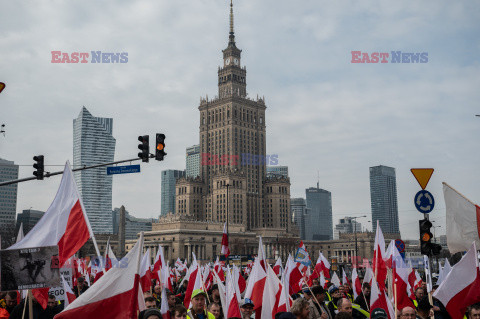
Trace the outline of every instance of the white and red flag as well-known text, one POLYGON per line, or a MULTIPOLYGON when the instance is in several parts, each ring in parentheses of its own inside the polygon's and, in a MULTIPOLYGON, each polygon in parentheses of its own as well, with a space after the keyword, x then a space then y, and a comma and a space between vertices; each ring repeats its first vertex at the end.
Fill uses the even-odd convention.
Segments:
POLYGON ((330 277, 330 268, 331 266, 328 260, 323 254, 320 250, 319 252, 319 256, 317 260, 317 262, 314 269, 314 274, 312 274, 313 276, 316 272, 318 276, 322 271, 325 277, 325 278, 329 279, 330 277))
POLYGON ((197 289, 202 289, 203 287, 202 288, 201 272, 200 267, 197 262, 195 254, 192 251, 193 260, 191 265, 187 273, 188 279, 188 285, 185 293, 184 302, 184 306, 188 309, 190 308, 191 304, 191 296, 193 291, 197 289))
POLYGON ((105 251, 105 271, 107 271, 114 267, 117 267, 118 265, 118 261, 111 247, 110 242, 110 238, 108 238, 107 243, 107 245, 105 251))
POLYGON ((401 256, 395 245, 392 254, 392 268, 394 297, 395 297, 396 301, 395 303, 398 310, 400 310, 406 307, 410 307, 414 308, 414 305, 412 301, 409 297, 409 285, 408 281, 409 275, 409 268, 401 256))
POLYGON ((468 306, 478 302, 480 302, 480 272, 478 263, 477 250, 475 242, 473 242, 469 250, 456 265, 454 265, 452 269, 445 279, 440 285, 433 295, 436 298, 442 302, 452 319, 462 319, 468 306))
POLYGON ((285 268, 285 281, 289 289, 289 294, 294 294, 301 290, 302 285, 304 277, 299 267, 299 263, 294 262, 293 258, 289 255, 287 259, 286 265, 285 268))
POLYGON ((362 292, 362 285, 358 276, 357 269, 358 268, 353 268, 352 273, 352 288, 354 295, 354 299, 356 299, 358 295, 360 295, 362 292))
POLYGON ((390 300, 387 296, 385 292, 385 289, 380 290, 375 280, 372 281, 370 300, 370 315, 375 308, 380 308, 384 310, 387 314, 389 319, 396 319, 395 316, 395 312, 392 304, 390 300))
POLYGON ((18 249, 57 245, 59 250, 59 262, 60 267, 83 246, 88 239, 94 236, 87 215, 77 188, 69 162, 67 161, 59 188, 53 202, 43 216, 28 234, 20 241, 6 249, 18 249))
POLYGON ((239 300, 241 300, 241 296, 240 294, 244 292, 246 288, 246 283, 245 279, 240 273, 240 272, 239 268, 234 265, 233 266, 232 271, 235 282, 237 283, 236 288, 238 288, 237 297, 239 297, 239 300))
POLYGON ((385 242, 383 234, 379 224, 379 220, 377 220, 377 224, 375 241, 374 248, 374 254, 372 262, 373 272, 374 272, 374 276, 379 286, 381 292, 385 287, 385 282, 387 275, 387 269, 385 261, 384 262, 385 256, 385 242))
POLYGON ((143 292, 149 291, 151 287, 152 279, 150 266, 150 247, 145 253, 143 256, 141 261, 139 273, 140 277, 140 282, 142 289, 143 292))
POLYGON ((160 272, 162 268, 165 264, 163 249, 162 245, 159 245, 157 253, 155 258, 153 267, 152 272, 152 278, 153 278, 160 281, 160 272))
POLYGON ((258 318, 261 316, 261 309, 267 274, 262 265, 261 260, 257 257, 255 260, 248 282, 248 283, 244 297, 252 300, 254 307, 255 313, 256 313, 255 317, 258 318))
POLYGON ((273 270, 277 276, 281 276, 282 274, 282 262, 280 257, 278 257, 275 264, 273 268, 273 270))
POLYGON ((447 184, 443 182, 443 187, 446 210, 446 234, 448 247, 451 254, 468 250, 473 242, 480 248, 480 207, 473 203, 447 184))
POLYGON ((63 288, 65 293, 65 297, 64 306, 65 308, 76 299, 76 297, 73 291, 70 286, 66 281, 63 276, 64 275, 61 275, 61 279, 63 288))
POLYGON ((297 264, 297 266, 302 274, 303 275, 305 274, 307 269, 311 264, 311 260, 304 244, 303 241, 301 241, 298 249, 297 250, 295 257, 295 261, 297 264))
POLYGON ((227 268, 226 282, 225 286, 226 294, 226 298, 227 318, 237 317, 241 318, 242 316, 240 310, 237 294, 238 289, 235 288, 236 283, 233 277, 229 268, 227 268))
POLYGON ((222 244, 221 250, 221 254, 225 255, 225 256, 228 260, 228 257, 230 254, 229 246, 228 241, 227 227, 227 223, 225 222, 222 236, 222 240, 221 244, 222 244))
POLYGON ((162 287, 161 298, 161 303, 160 312, 162 316, 162 319, 171 319, 171 314, 169 310, 168 300, 166 292, 166 286, 162 287))
POLYGON ((105 274, 87 290, 82 294, 59 314, 55 316, 55 319, 81 319, 85 318, 126 319, 136 318, 139 299, 139 270, 143 247, 143 232, 141 232, 139 239, 133 248, 125 257, 125 266, 113 268, 105 274))
POLYGON ((343 267, 342 269, 342 285, 349 285, 351 284, 350 281, 349 281, 344 269, 343 267))
POLYGON ((225 275, 223 270, 222 265, 219 260, 219 259, 218 255, 214 264, 214 270, 217 274, 219 278, 222 282, 225 282, 225 275))

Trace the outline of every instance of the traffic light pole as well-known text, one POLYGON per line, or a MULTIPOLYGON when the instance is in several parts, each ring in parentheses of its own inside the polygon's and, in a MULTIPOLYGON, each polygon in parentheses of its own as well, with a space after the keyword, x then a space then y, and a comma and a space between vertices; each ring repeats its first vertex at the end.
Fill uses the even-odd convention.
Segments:
MULTIPOLYGON (((142 160, 142 158, 136 158, 130 159, 117 161, 89 166, 85 166, 80 168, 77 168, 72 170, 73 172, 78 171, 101 167, 118 164, 127 162, 131 162, 135 161, 142 160)), ((35 177, 24 178, 0 183, 0 186, 4 186, 18 183, 33 180, 37 180, 37 177, 33 176, 35 177)), ((64 171, 60 171, 51 173, 49 172, 45 173, 44 177, 50 177, 63 174, 64 171)), ((153 154, 149 154, 149 158, 153 158, 155 157, 153 154)))

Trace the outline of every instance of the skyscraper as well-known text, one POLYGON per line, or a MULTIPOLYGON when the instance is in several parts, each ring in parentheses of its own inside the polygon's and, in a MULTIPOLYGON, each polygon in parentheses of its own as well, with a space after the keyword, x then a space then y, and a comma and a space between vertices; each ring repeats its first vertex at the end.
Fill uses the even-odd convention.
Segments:
POLYGON ((236 47, 233 18, 233 8, 231 3, 230 12, 230 27, 227 47, 223 51, 223 65, 219 67, 217 75, 218 95, 214 99, 201 98, 199 109, 200 130, 199 134, 201 155, 206 154, 207 158, 202 157, 200 178, 196 180, 185 178, 177 182, 176 210, 180 214, 192 217, 203 221, 224 222, 228 219, 229 223, 242 224, 249 230, 267 230, 274 234, 288 230, 290 222, 290 182, 288 178, 276 176, 271 178, 266 177, 266 165, 273 164, 266 154, 266 137, 265 100, 257 96, 255 100, 248 97, 246 89, 246 69, 241 63, 241 50, 236 47))
POLYGON ((395 169, 391 167, 380 165, 381 166, 370 167, 370 184, 371 204, 373 231, 376 232, 377 219, 383 232, 384 233, 391 233, 389 234, 399 233, 398 210, 397 199, 396 178, 395 169))
POLYGON ((308 216, 306 203, 304 198, 291 198, 290 204, 291 208, 292 216, 292 222, 296 225, 299 230, 300 239, 305 240, 312 235, 307 234, 310 230, 310 214, 308 216))
MULTIPOLYGON (((95 117, 83 106, 78 117, 73 120, 73 164, 74 168, 110 162, 114 160, 115 147, 116 141, 112 134, 113 118, 105 118, 95 117)), ((112 220, 112 176, 106 174, 106 167, 101 167, 80 171, 74 172, 75 179, 93 230, 96 233, 113 233, 112 220)))
MULTIPOLYGON (((3 243, 7 243, 11 245, 13 242, 5 241, 16 235, 15 233, 14 235, 17 200, 17 184, 11 184, 9 185, 0 187, 0 233, 3 243)), ((18 179, 18 174, 19 166, 14 164, 14 162, 6 160, 0 158, 0 182, 3 182, 18 179)))
POLYGON ((186 176, 196 178, 194 177, 200 176, 200 145, 194 145, 192 146, 187 148, 186 151, 186 176))
POLYGON ((163 216, 169 213, 175 213, 175 202, 176 196, 175 189, 176 181, 180 178, 185 176, 185 171, 179 170, 163 170, 161 173, 161 211, 160 215, 163 216))
POLYGON ((320 188, 317 182, 317 188, 313 187, 306 189, 306 203, 309 215, 310 215, 311 237, 305 239, 312 240, 329 240, 333 238, 333 228, 332 211, 331 192, 320 188))
POLYGON ((15 233, 18 234, 18 231, 20 227, 21 224, 23 229, 24 235, 25 235, 34 227, 39 220, 43 217, 44 213, 43 211, 33 210, 34 209, 29 209, 27 210, 23 210, 22 213, 18 214, 15 229, 15 233))
POLYGON ((360 232, 362 231, 361 227, 361 223, 357 222, 351 217, 346 217, 341 219, 340 219, 338 224, 336 225, 335 226, 334 235, 334 239, 339 239, 340 232, 341 233, 353 233, 360 232))

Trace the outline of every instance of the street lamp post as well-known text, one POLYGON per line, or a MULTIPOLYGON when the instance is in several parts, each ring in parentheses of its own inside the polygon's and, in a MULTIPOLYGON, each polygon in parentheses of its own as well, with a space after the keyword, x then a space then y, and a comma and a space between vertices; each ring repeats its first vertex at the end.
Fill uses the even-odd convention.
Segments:
MULTIPOLYGON (((358 248, 357 237, 356 233, 357 233, 356 225, 352 223, 352 224, 354 228, 355 247, 355 259, 357 258, 358 254, 358 248)), ((368 217, 365 215, 362 216, 352 217, 348 217, 352 220, 356 220, 358 218, 368 217)))

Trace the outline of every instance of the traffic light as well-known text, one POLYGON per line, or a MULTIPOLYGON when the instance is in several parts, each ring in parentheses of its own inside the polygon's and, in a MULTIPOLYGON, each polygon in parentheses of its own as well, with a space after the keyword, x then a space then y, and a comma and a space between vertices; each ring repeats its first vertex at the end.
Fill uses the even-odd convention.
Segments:
POLYGON ((419 221, 420 237, 420 242, 421 254, 424 255, 430 256, 431 255, 432 247, 431 238, 432 240, 433 236, 430 230, 432 226, 432 224, 429 220, 425 218, 425 219, 419 221))
POLYGON ((42 155, 38 155, 40 156, 35 156, 34 155, 33 160, 37 162, 32 166, 37 170, 33 172, 33 175, 36 176, 37 180, 43 180, 44 176, 44 156, 42 155))
POLYGON ((138 146, 138 148, 142 151, 138 153, 138 157, 142 159, 142 162, 149 162, 149 136, 147 135, 143 135, 145 136, 139 136, 138 139, 141 143, 138 146))
POLYGON ((163 160, 165 155, 167 155, 164 150, 165 148, 165 144, 164 139, 165 141, 165 135, 160 133, 157 133, 156 136, 156 149, 155 158, 157 161, 161 161, 163 160))

